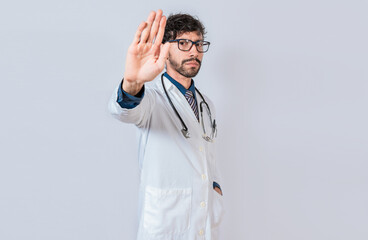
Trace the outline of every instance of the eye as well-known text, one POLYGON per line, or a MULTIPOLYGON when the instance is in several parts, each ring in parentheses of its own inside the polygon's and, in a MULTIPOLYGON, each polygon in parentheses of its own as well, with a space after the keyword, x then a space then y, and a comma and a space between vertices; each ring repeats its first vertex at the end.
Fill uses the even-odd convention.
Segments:
POLYGON ((183 39, 184 40, 180 40, 179 43, 181 46, 186 46, 191 42, 189 40, 183 39))

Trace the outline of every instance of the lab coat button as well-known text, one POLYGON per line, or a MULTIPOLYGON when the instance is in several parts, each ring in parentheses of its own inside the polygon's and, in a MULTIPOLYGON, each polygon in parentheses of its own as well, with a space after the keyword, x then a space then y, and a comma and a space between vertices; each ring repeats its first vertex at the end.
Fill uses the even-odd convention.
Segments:
POLYGON ((206 179, 206 175, 204 174, 201 175, 203 181, 204 180, 206 179))
POLYGON ((203 147, 201 147, 203 146, 199 147, 199 151, 202 152, 203 152, 203 147))
POLYGON ((205 208, 206 204, 203 200, 201 203, 202 204, 200 204, 202 208, 205 208))
POLYGON ((201 235, 201 237, 204 233, 204 230, 203 229, 199 231, 199 235, 201 235))

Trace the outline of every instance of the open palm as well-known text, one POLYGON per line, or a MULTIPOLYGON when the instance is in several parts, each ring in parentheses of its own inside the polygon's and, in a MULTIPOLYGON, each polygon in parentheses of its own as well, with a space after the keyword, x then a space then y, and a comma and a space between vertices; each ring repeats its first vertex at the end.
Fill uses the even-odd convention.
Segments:
POLYGON ((163 45, 162 43, 166 22, 166 17, 161 15, 163 11, 159 10, 156 12, 151 12, 148 17, 146 22, 141 23, 138 28, 133 41, 128 50, 126 61, 123 86, 124 90, 131 94, 136 94, 142 87, 145 82, 152 81, 164 68, 168 53, 169 47, 167 43, 163 45))

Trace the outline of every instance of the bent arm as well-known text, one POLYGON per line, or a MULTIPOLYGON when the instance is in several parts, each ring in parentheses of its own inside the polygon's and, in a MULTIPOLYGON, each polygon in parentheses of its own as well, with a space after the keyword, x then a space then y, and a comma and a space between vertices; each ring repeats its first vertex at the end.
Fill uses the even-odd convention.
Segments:
POLYGON ((162 44, 166 23, 166 17, 162 15, 162 10, 158 10, 157 12, 152 11, 149 15, 146 21, 141 23, 138 28, 131 44, 128 49, 125 67, 124 80, 114 92, 109 102, 109 110, 112 115, 119 120, 128 123, 132 123, 142 128, 148 121, 155 103, 154 100, 153 91, 148 91, 144 89, 144 83, 152 81, 164 68, 166 60, 168 56, 169 44, 162 44), (133 97, 140 93, 143 90, 141 103, 137 104, 120 104, 119 92, 123 91, 133 97))

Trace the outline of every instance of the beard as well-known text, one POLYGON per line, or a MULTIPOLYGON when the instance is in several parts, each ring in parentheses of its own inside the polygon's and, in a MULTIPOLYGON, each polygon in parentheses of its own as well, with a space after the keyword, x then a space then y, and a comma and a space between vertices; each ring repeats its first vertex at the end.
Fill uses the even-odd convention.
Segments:
POLYGON ((177 72, 183 76, 188 78, 192 78, 196 76, 197 75, 199 71, 201 66, 201 62, 200 60, 196 58, 192 58, 184 60, 180 64, 174 60, 169 56, 168 60, 169 60, 170 63, 177 72), (190 67, 183 65, 187 62, 191 62, 189 61, 196 61, 198 64, 198 66, 194 67, 190 67))

